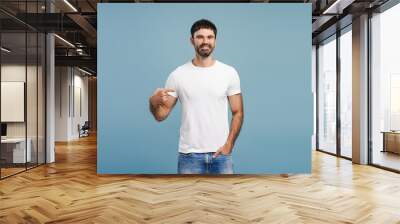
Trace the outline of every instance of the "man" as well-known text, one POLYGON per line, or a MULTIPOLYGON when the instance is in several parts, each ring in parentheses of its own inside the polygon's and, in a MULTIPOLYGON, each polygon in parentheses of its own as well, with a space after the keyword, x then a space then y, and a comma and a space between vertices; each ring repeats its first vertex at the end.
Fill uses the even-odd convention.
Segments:
POLYGON ((232 151, 243 122, 243 107, 239 76, 234 68, 213 58, 212 53, 216 43, 217 30, 214 24, 208 20, 202 19, 194 23, 191 28, 191 36, 190 40, 195 50, 195 57, 189 62, 175 69, 169 76, 166 82, 165 88, 158 88, 150 98, 150 110, 157 121, 162 121, 167 118, 175 105, 178 97, 182 105, 182 115, 180 133, 178 164, 178 174, 233 174, 232 151), (228 100, 232 113, 232 119, 230 129, 228 119, 228 100))

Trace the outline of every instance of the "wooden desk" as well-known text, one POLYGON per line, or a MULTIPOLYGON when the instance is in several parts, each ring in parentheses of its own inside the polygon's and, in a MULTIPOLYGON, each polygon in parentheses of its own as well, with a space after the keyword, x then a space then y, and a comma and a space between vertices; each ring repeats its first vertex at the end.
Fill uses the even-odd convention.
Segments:
POLYGON ((2 150, 1 154, 2 158, 0 159, 4 159, 7 163, 20 163, 31 162, 31 145, 32 143, 30 138, 27 139, 27 150, 25 150, 25 138, 7 138, 5 139, 1 139, 2 148, 0 149, 2 150))
POLYGON ((391 131, 385 131, 380 133, 383 133, 383 148, 382 152, 390 152, 398 154, 400 154, 400 131, 393 132, 391 131))

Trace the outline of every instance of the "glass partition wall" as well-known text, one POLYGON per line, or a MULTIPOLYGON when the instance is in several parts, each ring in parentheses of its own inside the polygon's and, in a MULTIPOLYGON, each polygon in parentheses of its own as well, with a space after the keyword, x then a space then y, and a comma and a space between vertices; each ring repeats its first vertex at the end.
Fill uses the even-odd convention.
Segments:
MULTIPOLYGON (((368 164, 400 173, 400 65, 399 61, 400 55, 400 34, 397 29, 400 19, 400 3, 389 2, 374 10, 369 19, 368 33, 369 45, 369 62, 368 97, 369 101, 368 122, 369 141, 368 164)), ((317 45, 317 106, 317 150, 350 159, 352 155, 352 46, 351 24, 317 45)))
POLYGON ((326 40, 319 44, 317 51, 318 57, 318 73, 318 112, 318 133, 317 146, 319 150, 325 151, 336 155, 336 119, 336 81, 337 77, 336 70, 336 34, 326 40))
MULTIPOLYGON (((15 174, 45 163, 45 60, 46 56, 45 49, 45 34, 17 19, 4 11, 0 11, 0 45, 1 49, 0 64, 1 68, 0 71, 0 90, 1 95, 0 100, 1 141, 0 148, 0 178, 2 179, 15 174)), ((22 14, 27 13, 38 13, 43 11, 43 7, 44 1, 19 1, 18 8, 22 14)), ((7 6, 13 6, 8 1, 7 6)), ((0 7, 7 3, 2 2, 0 7)))
POLYGON ((400 19, 400 4, 398 4, 381 13, 373 14, 371 21, 371 57, 372 61, 371 65, 370 114, 370 137, 372 142, 370 152, 370 162, 374 165, 396 171, 400 173, 400 65, 399 61, 400 55, 400 34, 398 31, 398 27, 400 19))
POLYGON ((339 107, 340 115, 340 155, 348 158, 352 158, 352 38, 351 25, 341 31, 340 42, 339 56, 340 72, 340 109, 339 107))
POLYGON ((352 140, 352 59, 352 43, 351 24, 318 44, 317 49, 317 101, 317 150, 349 159, 352 157, 352 150, 351 146, 352 140))

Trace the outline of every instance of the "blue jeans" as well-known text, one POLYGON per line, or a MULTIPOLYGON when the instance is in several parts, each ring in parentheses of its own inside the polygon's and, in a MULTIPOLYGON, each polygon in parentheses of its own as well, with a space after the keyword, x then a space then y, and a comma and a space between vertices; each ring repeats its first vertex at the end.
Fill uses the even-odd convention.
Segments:
POLYGON ((233 174, 233 166, 232 155, 227 155, 219 154, 216 158, 212 158, 213 152, 209 152, 207 153, 179 153, 178 160, 178 173, 181 174, 233 174))

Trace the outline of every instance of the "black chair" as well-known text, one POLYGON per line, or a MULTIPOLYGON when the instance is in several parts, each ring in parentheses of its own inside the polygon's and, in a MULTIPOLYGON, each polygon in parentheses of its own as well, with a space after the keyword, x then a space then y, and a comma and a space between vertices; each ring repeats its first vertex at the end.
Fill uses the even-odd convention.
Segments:
POLYGON ((89 121, 85 121, 84 125, 82 126, 81 127, 78 123, 79 137, 79 138, 82 137, 87 137, 89 134, 90 124, 89 126, 89 121))

